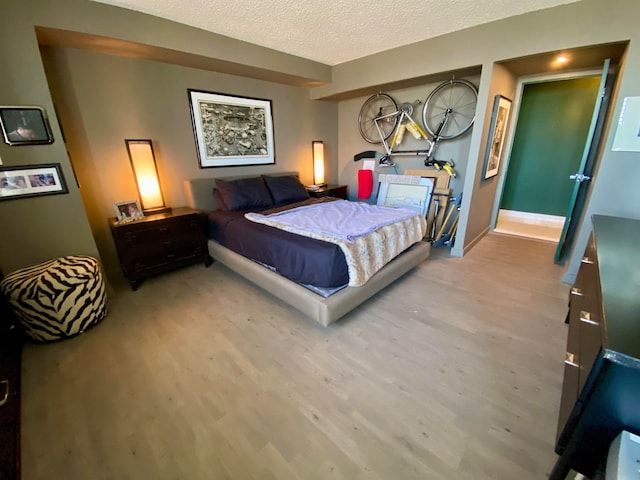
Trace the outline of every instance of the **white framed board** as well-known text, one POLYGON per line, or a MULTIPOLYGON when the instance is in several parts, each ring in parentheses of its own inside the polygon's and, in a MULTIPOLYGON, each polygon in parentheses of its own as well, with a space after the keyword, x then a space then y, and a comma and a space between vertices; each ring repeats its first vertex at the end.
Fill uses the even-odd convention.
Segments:
POLYGON ((380 183, 376 204, 381 205, 405 208, 421 212, 426 218, 431 202, 431 198, 434 186, 434 179, 429 177, 425 177, 401 175, 380 175, 380 183))

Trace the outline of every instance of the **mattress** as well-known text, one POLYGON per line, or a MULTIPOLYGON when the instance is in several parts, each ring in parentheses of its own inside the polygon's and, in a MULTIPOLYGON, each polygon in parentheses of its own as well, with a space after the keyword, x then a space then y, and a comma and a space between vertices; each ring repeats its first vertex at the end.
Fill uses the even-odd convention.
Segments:
POLYGON ((216 210, 208 213, 208 230, 209 238, 245 257, 260 263, 275 271, 286 278, 300 284, 326 289, 339 288, 349 283, 349 273, 344 254, 338 245, 284 231, 277 228, 256 223, 246 219, 243 211, 228 211, 216 210))

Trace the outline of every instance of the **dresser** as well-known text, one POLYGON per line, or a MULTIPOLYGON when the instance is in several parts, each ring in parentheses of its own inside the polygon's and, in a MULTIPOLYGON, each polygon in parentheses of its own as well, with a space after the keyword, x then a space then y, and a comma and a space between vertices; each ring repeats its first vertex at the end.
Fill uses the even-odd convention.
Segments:
POLYGON ((202 261, 208 267, 212 262, 207 250, 207 239, 204 215, 199 211, 186 207, 174 208, 171 212, 152 215, 127 223, 120 223, 114 218, 108 219, 123 272, 133 290, 137 289, 144 278, 190 264, 202 261))
POLYGON ((0 480, 15 480, 20 478, 20 388, 21 372, 22 336, 18 321, 11 311, 4 298, 0 296, 0 480))
POLYGON ((562 393, 555 450, 559 457, 549 478, 553 480, 565 479, 571 469, 591 478, 605 460, 610 443, 623 429, 640 435, 640 221, 636 220, 597 215, 592 218, 593 229, 574 284, 570 291, 569 324, 562 393))

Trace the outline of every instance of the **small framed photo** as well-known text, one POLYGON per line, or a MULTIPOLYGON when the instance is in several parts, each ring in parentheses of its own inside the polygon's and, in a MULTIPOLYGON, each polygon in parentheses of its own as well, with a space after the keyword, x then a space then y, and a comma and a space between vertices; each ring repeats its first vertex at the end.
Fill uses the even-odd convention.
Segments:
POLYGON ((129 201, 118 202, 114 204, 114 208, 118 222, 125 222, 132 221, 138 219, 143 218, 143 213, 139 203, 137 200, 127 200, 129 201))
POLYGON ((54 141, 49 122, 45 111, 42 107, 36 106, 0 106, 0 129, 1 127, 4 142, 12 146, 46 144, 50 144, 54 141))
POLYGON ((15 166, 0 166, 0 200, 5 200, 19 198, 67 193, 68 190, 59 164, 43 164, 41 165, 15 166))

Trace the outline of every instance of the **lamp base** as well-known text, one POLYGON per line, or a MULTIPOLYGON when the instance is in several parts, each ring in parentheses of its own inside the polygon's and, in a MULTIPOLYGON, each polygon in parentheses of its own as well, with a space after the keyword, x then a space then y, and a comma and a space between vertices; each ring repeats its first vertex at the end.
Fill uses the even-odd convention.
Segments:
POLYGON ((158 208, 144 209, 143 208, 143 212, 144 216, 148 216, 158 214, 166 213, 170 213, 173 209, 170 207, 156 207, 158 208))
POLYGON ((327 186, 327 183, 318 183, 320 184, 315 184, 306 186, 306 188, 312 191, 316 191, 319 190, 319 189, 327 186))

